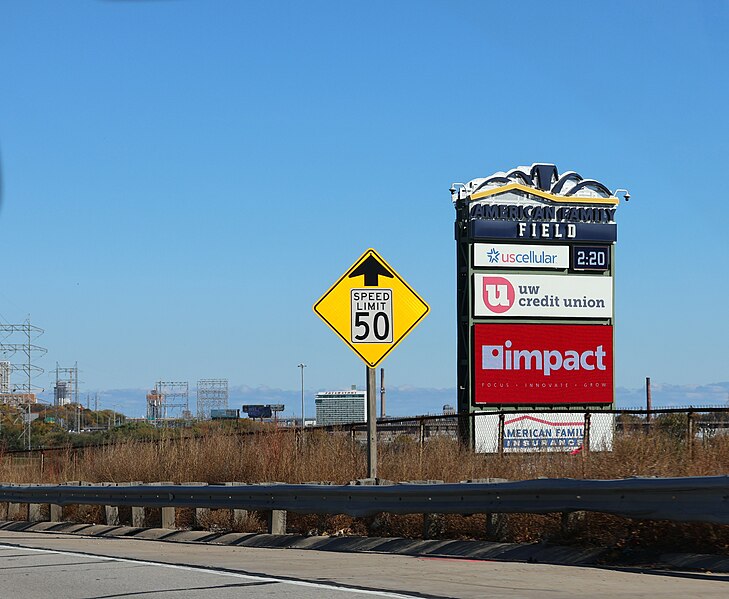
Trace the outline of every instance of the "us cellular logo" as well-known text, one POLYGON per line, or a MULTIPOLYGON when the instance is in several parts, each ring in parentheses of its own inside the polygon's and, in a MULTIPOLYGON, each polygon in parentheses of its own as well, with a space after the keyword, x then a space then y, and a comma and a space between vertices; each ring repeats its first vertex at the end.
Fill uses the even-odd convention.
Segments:
POLYGON ((503 313, 509 310, 515 302, 515 291, 511 282, 505 278, 501 277, 487 277, 483 277, 483 300, 487 309, 495 313, 503 313))
POLYGON ((552 372, 561 370, 572 371, 584 370, 589 371, 597 370, 602 371, 606 370, 605 359, 607 355, 601 344, 594 349, 581 352, 574 350, 523 350, 511 349, 513 343, 507 339, 503 345, 482 345, 482 370, 531 370, 542 371, 545 376, 550 376, 552 372))

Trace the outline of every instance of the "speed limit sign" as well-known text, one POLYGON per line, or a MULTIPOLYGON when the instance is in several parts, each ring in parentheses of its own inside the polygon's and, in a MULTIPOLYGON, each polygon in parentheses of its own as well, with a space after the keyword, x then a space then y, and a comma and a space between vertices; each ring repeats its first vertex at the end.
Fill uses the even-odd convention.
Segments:
POLYGON ((417 294, 373 249, 368 249, 332 286, 312 308, 362 360, 370 367, 375 367, 428 313, 429 307, 417 294))
POLYGON ((392 343, 393 337, 392 332, 392 289, 351 289, 351 313, 352 317, 351 336, 351 343, 392 343))

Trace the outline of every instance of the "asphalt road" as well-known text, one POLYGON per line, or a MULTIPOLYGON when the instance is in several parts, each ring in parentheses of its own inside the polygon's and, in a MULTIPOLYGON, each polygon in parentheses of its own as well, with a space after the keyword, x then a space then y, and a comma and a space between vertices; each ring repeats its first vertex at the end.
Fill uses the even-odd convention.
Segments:
POLYGON ((374 554, 349 554, 306 550, 262 549, 194 544, 170 543, 120 538, 94 538, 66 535, 1 531, 0 536, 0 598, 17 599, 43 598, 74 599, 137 597, 147 599, 187 597, 225 599, 229 597, 243 597, 252 599, 284 597, 338 599, 364 597, 404 597, 408 596, 476 598, 562 598, 678 597, 725 598, 729 596, 729 576, 695 573, 638 572, 568 566, 427 558, 374 554))

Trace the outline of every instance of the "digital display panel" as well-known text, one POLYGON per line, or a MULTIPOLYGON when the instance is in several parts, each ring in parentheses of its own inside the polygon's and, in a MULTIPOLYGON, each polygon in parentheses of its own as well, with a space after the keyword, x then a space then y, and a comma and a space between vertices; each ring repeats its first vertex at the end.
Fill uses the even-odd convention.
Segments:
POLYGON ((607 271, 610 266, 610 250, 609 246, 572 246, 572 270, 584 270, 607 271))
POLYGON ((474 329, 473 365, 474 371, 474 403, 478 405, 525 405, 608 404, 613 402, 613 326, 599 325, 587 325, 475 324, 474 329))

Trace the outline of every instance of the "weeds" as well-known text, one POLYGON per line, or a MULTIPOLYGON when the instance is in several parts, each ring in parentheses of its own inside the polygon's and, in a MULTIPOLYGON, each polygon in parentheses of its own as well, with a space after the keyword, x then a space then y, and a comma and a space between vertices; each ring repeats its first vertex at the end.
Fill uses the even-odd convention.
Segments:
MULTIPOLYGON (((347 433, 314 432, 302 438, 292 431, 276 431, 246 436, 208 435, 186 440, 163 439, 154 443, 138 441, 92 449, 70 449, 66 452, 48 452, 43 459, 19 459, 9 454, 0 458, 0 481, 19 483, 55 483, 73 480, 104 482, 270 482, 304 483, 324 481, 340 484, 366 476, 366 448, 347 433)), ((473 454, 456 441, 444 436, 430 438, 422 444, 405 437, 379 445, 379 477, 394 481, 417 480, 440 480, 450 482, 486 478, 517 480, 540 478, 614 479, 635 476, 690 476, 727 474, 729 470, 729 436, 717 436, 698 441, 690 451, 685 441, 659 429, 648 434, 627 431, 615 437, 613 451, 571 455, 563 453, 542 453, 493 455, 473 454)), ((545 541, 635 549, 657 547, 667 550, 729 553, 729 526, 631 520, 603 514, 588 514, 567 536, 560 526, 559 515, 514 514, 506 518, 497 540, 517 542, 545 541)), ((363 535, 421 537, 424 528, 423 515, 398 516, 382 514, 372 518, 352 518, 342 515, 293 515, 289 514, 289 531, 302 534, 363 535)), ((229 510, 212 510, 196 523, 193 516, 178 509, 178 525, 184 527, 207 526, 216 530, 263 531, 263 517, 253 512, 239 513, 237 520, 229 510)), ((486 527, 484 515, 462 516, 450 515, 439 518, 435 530, 443 538, 486 539, 486 527)), ((78 507, 67 513, 79 521, 101 522, 99 509, 78 507)))

